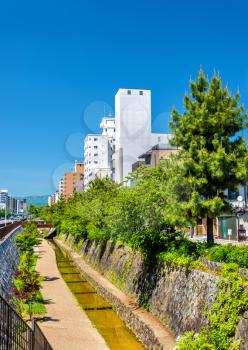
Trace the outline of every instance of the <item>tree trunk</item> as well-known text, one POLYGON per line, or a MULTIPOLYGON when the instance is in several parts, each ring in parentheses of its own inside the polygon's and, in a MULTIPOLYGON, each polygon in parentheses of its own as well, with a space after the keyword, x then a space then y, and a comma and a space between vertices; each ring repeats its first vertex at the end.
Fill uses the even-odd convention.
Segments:
POLYGON ((213 220, 214 219, 207 217, 207 243, 210 244, 214 243, 213 228, 213 220))
POLYGON ((190 224, 190 238, 193 238, 194 236, 194 225, 192 224, 190 224))

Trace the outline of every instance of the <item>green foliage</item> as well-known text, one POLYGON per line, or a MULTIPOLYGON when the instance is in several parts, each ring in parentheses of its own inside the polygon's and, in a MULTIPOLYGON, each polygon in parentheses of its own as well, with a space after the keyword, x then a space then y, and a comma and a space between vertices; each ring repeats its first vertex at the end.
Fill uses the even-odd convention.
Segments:
POLYGON ((165 235, 169 232, 175 232, 174 223, 177 222, 179 228, 182 224, 181 216, 177 215, 178 221, 172 215, 170 219, 165 213, 165 209, 169 212, 166 205, 166 199, 167 195, 166 188, 163 182, 161 184, 161 176, 166 177, 166 168, 161 166, 159 169, 151 169, 148 174, 145 170, 141 170, 137 175, 136 187, 131 188, 118 186, 107 179, 102 180, 98 179, 93 183, 88 191, 81 194, 77 194, 65 203, 59 203, 46 210, 43 214, 43 218, 52 222, 62 234, 72 234, 77 240, 88 238, 100 241, 111 239, 122 242, 142 251, 146 254, 155 253, 162 250, 166 241, 165 235), (173 223, 169 222, 173 219, 173 223))
POLYGON ((15 299, 15 304, 20 314, 24 316, 25 317, 28 315, 45 315, 46 313, 46 309, 42 295, 40 292, 41 291, 37 291, 35 299, 31 304, 26 303, 28 302, 23 302, 23 301, 19 299, 15 299))
POLYGON ((241 341, 239 340, 235 341, 233 338, 235 334, 236 327, 239 321, 241 316, 248 307, 248 295, 245 289, 243 279, 237 273, 238 264, 229 264, 223 267, 222 274, 218 286, 218 291, 215 297, 215 301, 211 306, 211 310, 207 313, 208 323, 208 328, 203 328, 199 334, 192 332, 185 333, 179 342, 176 349, 179 350, 204 349, 219 350, 239 350, 241 341))
MULTIPOLYGON (((226 210, 231 210, 223 195, 225 189, 235 190, 238 185, 246 180, 248 174, 247 159, 247 148, 245 139, 237 135, 237 133, 247 127, 247 115, 244 111, 243 107, 239 103, 239 92, 232 96, 227 87, 223 87, 220 76, 214 75, 210 82, 201 69, 198 78, 195 82, 191 81, 190 86, 190 95, 186 95, 184 99, 184 104, 185 110, 181 116, 175 109, 172 112, 172 119, 170 124, 174 137, 171 142, 174 145, 181 147, 178 158, 181 162, 184 169, 184 178, 191 186, 192 190, 188 204, 188 214, 192 219, 207 216, 211 224, 213 218, 219 215, 226 210)), ((209 228, 209 242, 213 241, 212 232, 212 225, 209 228)))
POLYGON ((28 222, 25 226, 25 228, 23 232, 16 237, 16 244, 20 251, 23 252, 29 251, 33 251, 33 247, 39 243, 40 241, 39 235, 39 231, 36 224, 32 222, 28 222))
POLYGON ((28 206, 28 213, 32 214, 33 219, 34 218, 38 218, 40 215, 40 208, 32 204, 28 206))
POLYGON ((248 247, 246 246, 241 247, 237 247, 230 245, 216 245, 208 250, 208 258, 213 261, 229 263, 234 263, 238 264, 239 267, 248 268, 248 247))
POLYGON ((213 344, 211 344, 208 340, 208 336, 206 332, 204 331, 197 335, 193 332, 195 331, 189 331, 191 332, 186 332, 180 339, 180 341, 178 345, 175 350, 216 350, 216 349, 213 344))
POLYGON ((32 222, 27 222, 24 231, 16 237, 16 244, 21 252, 20 261, 17 270, 14 274, 13 284, 14 286, 13 292, 14 300, 16 306, 20 313, 25 314, 27 313, 27 309, 30 314, 30 319, 32 314, 40 309, 41 315, 44 311, 45 307, 41 305, 42 303, 42 297, 40 293, 41 282, 44 278, 37 273, 35 268, 37 257, 34 253, 33 249, 40 241, 39 235, 39 231, 36 224, 32 222), (32 306, 30 305, 27 304, 32 303, 32 306))
MULTIPOLYGON (((5 218, 5 209, 0 208, 0 218, 5 218)), ((11 217, 12 213, 13 212, 9 209, 7 209, 6 213, 6 217, 7 219, 11 217)))
POLYGON ((167 252, 161 253, 158 255, 159 259, 163 261, 169 266, 183 268, 187 270, 194 269, 199 269, 204 270, 205 268, 204 264, 199 260, 191 257, 191 256, 183 254, 183 255, 178 251, 169 251, 167 252))
POLYGON ((40 288, 40 282, 42 281, 42 277, 35 271, 35 258, 32 253, 28 252, 24 252, 21 257, 20 263, 17 270, 14 275, 13 285, 15 286, 14 291, 14 297, 18 299, 22 302, 33 301, 36 299, 36 295, 40 288))

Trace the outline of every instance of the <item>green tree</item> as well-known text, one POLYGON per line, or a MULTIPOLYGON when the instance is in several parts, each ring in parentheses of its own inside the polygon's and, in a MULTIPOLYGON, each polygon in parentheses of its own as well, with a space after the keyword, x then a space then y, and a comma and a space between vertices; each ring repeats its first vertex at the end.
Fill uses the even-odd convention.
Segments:
POLYGON ((215 74, 210 81, 204 74, 201 69, 196 82, 190 81, 190 95, 186 95, 184 99, 184 112, 180 115, 176 109, 172 110, 171 122, 170 124, 174 137, 171 143, 181 148, 179 154, 184 170, 183 176, 187 178, 192 187, 192 191, 188 207, 188 213, 192 218, 207 217, 207 239, 209 243, 213 243, 213 218, 230 209, 230 207, 225 199, 223 194, 225 189, 236 190, 237 186, 247 180, 247 148, 246 143, 243 137, 239 136, 239 132, 247 127, 247 115, 244 111, 243 106, 239 104, 239 93, 237 92, 234 96, 229 92, 228 87, 223 87, 220 76, 215 74))
MULTIPOLYGON (((7 219, 11 217, 12 213, 12 210, 11 209, 7 209, 6 213, 6 217, 7 219)), ((0 218, 5 218, 5 209, 0 209, 0 218)))
POLYGON ((40 215, 40 208, 32 204, 28 207, 28 211, 31 215, 32 213, 33 218, 38 218, 40 215))

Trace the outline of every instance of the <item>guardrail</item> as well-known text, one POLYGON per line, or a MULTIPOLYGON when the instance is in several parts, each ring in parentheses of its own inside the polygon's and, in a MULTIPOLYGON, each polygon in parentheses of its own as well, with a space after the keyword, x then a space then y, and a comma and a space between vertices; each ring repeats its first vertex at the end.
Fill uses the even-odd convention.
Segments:
POLYGON ((9 350, 13 349, 18 350, 53 350, 51 346, 40 329, 36 321, 33 318, 32 326, 34 327, 31 328, 2 296, 0 296, 0 350, 9 350))
POLYGON ((24 223, 20 221, 19 221, 8 225, 1 228, 0 229, 0 240, 1 240, 8 234, 13 230, 19 226, 20 226, 24 223))

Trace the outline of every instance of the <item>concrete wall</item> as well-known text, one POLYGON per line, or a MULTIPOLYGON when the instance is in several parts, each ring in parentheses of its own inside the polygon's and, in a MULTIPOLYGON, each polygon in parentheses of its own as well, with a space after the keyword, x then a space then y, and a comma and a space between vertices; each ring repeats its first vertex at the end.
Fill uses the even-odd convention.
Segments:
MULTIPOLYGON (((206 324, 206 306, 212 303, 217 290, 217 286, 219 278, 216 274, 212 274, 196 270, 188 271, 181 269, 170 268, 164 263, 155 261, 148 263, 140 253, 132 252, 128 247, 124 247, 112 242, 105 244, 96 244, 95 242, 85 241, 79 249, 79 251, 85 259, 89 263, 117 286, 142 305, 149 309, 151 313, 158 317, 164 324, 168 325, 173 332, 177 336, 189 330, 193 330, 199 332, 202 326, 206 324)), ((248 349, 248 319, 244 315, 237 329, 237 335, 245 339, 242 349, 248 349)), ((73 245, 73 240, 69 235, 67 242, 69 245, 73 245)))
POLYGON ((16 268, 19 263, 19 252, 16 246, 15 241, 15 237, 21 232, 22 228, 15 229, 3 239, 0 243, 0 294, 6 299, 10 301, 12 294, 12 288, 13 288, 12 284, 13 274, 16 270, 16 268))

